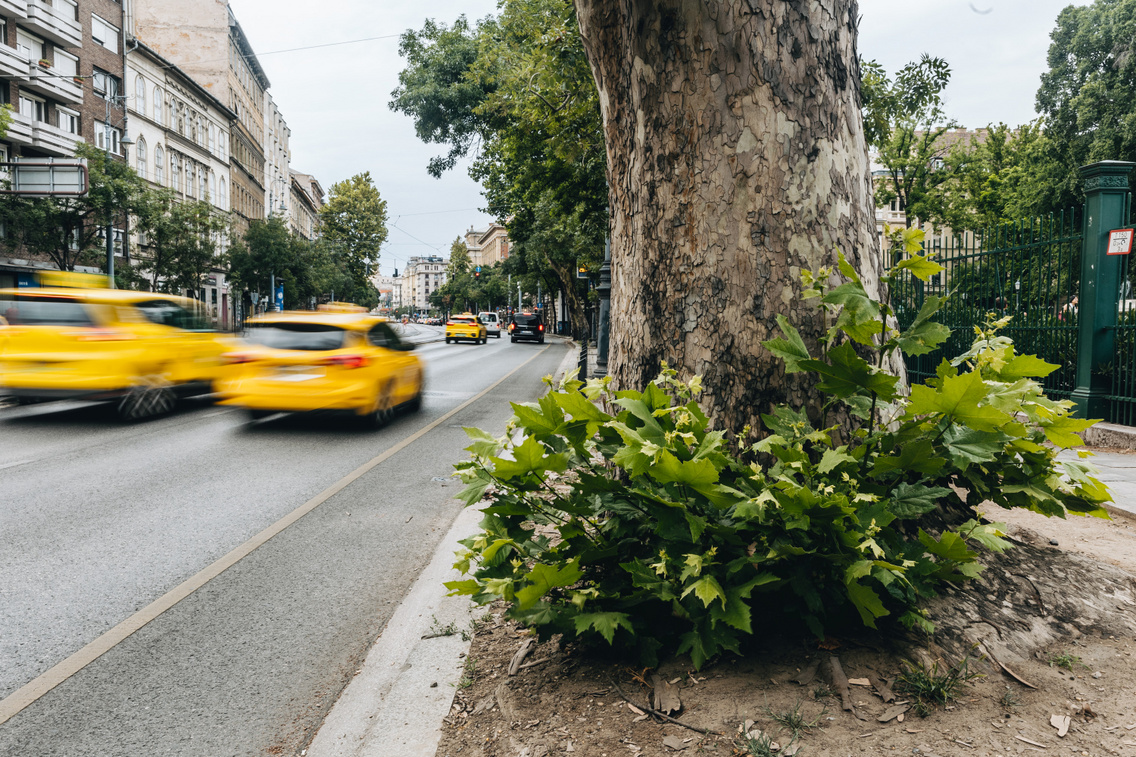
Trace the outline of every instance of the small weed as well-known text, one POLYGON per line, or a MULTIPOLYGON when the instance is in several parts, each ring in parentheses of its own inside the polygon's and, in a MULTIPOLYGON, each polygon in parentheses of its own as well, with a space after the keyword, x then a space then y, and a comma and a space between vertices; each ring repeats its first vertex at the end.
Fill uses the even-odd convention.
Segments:
POLYGON ((1001 695, 999 702, 1002 707, 1006 709, 1011 709, 1021 706, 1021 701, 1019 695, 1014 690, 1007 687, 1006 691, 1001 695))
POLYGON ((473 678, 476 673, 476 661, 472 658, 467 658, 464 667, 463 674, 457 685, 457 689, 466 689, 473 685, 473 678))
POLYGON ((897 684, 899 689, 913 696, 915 700, 915 712, 925 718, 936 705, 944 705, 957 699, 961 687, 976 678, 984 677, 981 673, 970 673, 968 666, 969 657, 965 657, 955 665, 948 665, 941 673, 938 661, 934 662, 930 668, 904 660, 905 669, 898 677, 897 684))
POLYGON ((1071 672, 1078 666, 1088 668, 1079 656, 1073 655, 1070 651, 1066 651, 1060 654, 1051 656, 1049 660, 1050 667, 1057 667, 1065 669, 1071 672))
POLYGON ((769 708, 766 709, 767 714, 785 730, 789 732, 792 737, 791 741, 796 741, 800 739, 802 733, 817 727, 820 723, 822 718, 827 712, 827 705, 816 718, 810 721, 801 711, 801 702, 798 702, 792 710, 776 712, 769 708))
POLYGON ((742 753, 755 757, 777 757, 777 753, 773 748, 774 742, 771 737, 763 733, 758 733, 755 737, 748 734, 742 734, 735 744, 738 748, 746 750, 742 753))
POLYGON ((815 700, 819 700, 828 698, 834 696, 834 692, 828 684, 824 683, 820 683, 812 690, 812 695, 815 700))

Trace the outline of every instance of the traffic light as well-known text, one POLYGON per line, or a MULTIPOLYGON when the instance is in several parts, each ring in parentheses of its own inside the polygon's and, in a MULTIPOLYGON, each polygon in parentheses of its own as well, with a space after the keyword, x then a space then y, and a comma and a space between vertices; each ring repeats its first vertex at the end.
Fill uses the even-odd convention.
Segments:
POLYGON ((480 277, 481 270, 481 266, 477 266, 474 273, 475 279, 479 279, 480 277))

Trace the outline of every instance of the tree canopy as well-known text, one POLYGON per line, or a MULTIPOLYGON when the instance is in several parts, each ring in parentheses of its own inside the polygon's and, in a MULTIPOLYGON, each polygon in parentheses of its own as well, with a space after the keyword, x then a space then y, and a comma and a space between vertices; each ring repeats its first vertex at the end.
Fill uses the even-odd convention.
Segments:
POLYGON ((380 258, 380 250, 388 235, 387 222, 387 204, 375 186, 368 171, 332 185, 327 203, 319 210, 322 236, 326 242, 338 248, 341 261, 353 280, 355 291, 364 292, 374 287, 368 281, 380 258))

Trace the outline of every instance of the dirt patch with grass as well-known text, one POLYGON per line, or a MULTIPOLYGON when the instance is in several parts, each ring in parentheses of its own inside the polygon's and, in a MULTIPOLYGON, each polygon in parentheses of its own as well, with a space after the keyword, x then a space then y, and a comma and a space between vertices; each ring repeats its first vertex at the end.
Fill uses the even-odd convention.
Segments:
MULTIPOLYGON (((1123 618, 1136 618, 1136 606, 1124 591, 1103 595, 1119 625, 1054 615, 1083 589, 1075 577, 1058 587, 1015 572, 1016 594, 980 581, 957 604, 983 602, 988 625, 1044 621, 1063 630, 1059 637, 1009 659, 988 657, 986 646, 970 648, 969 656, 950 653, 960 645, 879 637, 779 640, 742 658, 720 657, 696 672, 684 658, 671 658, 652 671, 586 654, 570 644, 536 643, 529 632, 503 619, 504 605, 492 607, 476 629, 463 678, 444 726, 438 757, 513 757, 665 755, 896 755, 988 757, 1031 754, 1136 756, 1136 638, 1124 631, 1123 618)), ((1111 581, 1136 588, 1136 521, 1120 517, 1110 522, 1092 518, 1049 519, 1023 511, 990 513, 1010 525, 1009 535, 1062 573, 1068 567, 1089 563, 1108 567, 1111 581)), ((940 599, 939 613, 949 613, 955 596, 940 599)), ((1010 574, 1010 569, 992 565, 991 570, 1010 574)))

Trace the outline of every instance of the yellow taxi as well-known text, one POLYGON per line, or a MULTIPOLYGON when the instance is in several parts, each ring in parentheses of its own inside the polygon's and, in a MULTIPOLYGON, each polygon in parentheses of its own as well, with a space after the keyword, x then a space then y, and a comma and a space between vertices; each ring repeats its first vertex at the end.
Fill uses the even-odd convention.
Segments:
POLYGON ((233 347, 199 314, 196 301, 171 295, 94 287, 106 278, 61 272, 41 274, 39 287, 0 290, 0 330, 0 393, 25 401, 71 398, 116 401, 119 416, 131 420, 170 411, 179 396, 212 392, 221 368, 221 356, 233 347))
POLYGON ((387 320, 352 306, 334 305, 319 311, 303 311, 266 314, 246 321, 245 345, 225 357, 228 364, 225 379, 220 383, 221 404, 245 408, 254 419, 281 412, 348 411, 370 426, 381 426, 391 419, 399 407, 417 411, 421 404, 423 385, 423 365, 411 352, 415 345, 401 341, 387 320))
POLYGON ((450 316, 445 325, 445 340, 447 344, 463 339, 482 344, 487 343, 487 328, 473 313, 464 313, 450 316))

